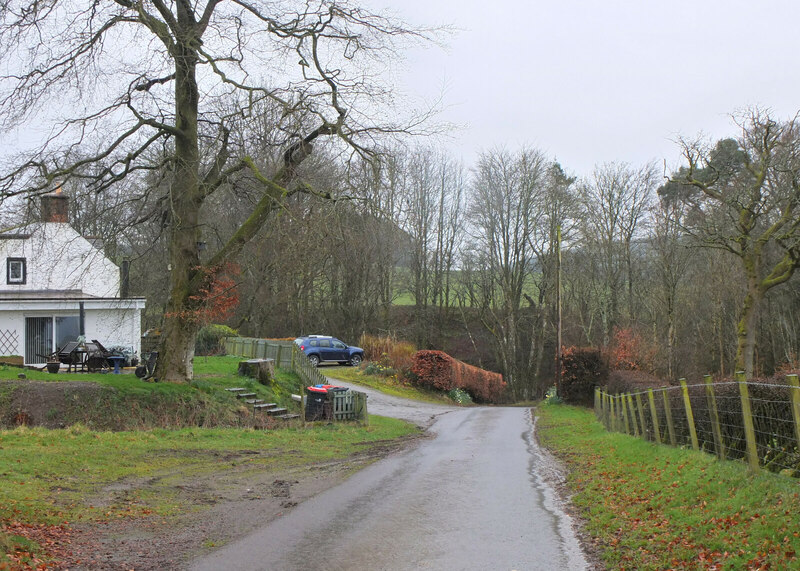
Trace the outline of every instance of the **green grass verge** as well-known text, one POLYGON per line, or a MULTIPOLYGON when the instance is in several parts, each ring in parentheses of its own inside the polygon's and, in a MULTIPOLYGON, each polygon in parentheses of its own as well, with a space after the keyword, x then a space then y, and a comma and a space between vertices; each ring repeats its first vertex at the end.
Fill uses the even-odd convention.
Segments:
POLYGON ((168 516, 186 509, 174 490, 187 476, 245 470, 278 471, 346 458, 356 453, 417 432, 416 427, 402 421, 372 416, 368 427, 345 423, 269 431, 201 428, 126 432, 99 432, 76 426, 61 430, 22 427, 0 433, 0 570, 4 562, 4 553, 22 550, 36 556, 39 547, 12 533, 20 524, 57 526, 80 521, 100 521, 123 517, 136 517, 154 514, 168 516), (126 494, 116 495, 109 492, 108 487, 132 484, 126 494), (151 480, 159 482, 137 490, 135 481, 151 480))
POLYGON ((587 531, 598 541, 606 566, 615 569, 799 569, 800 565, 797 554, 800 550, 800 481, 766 472, 750 473, 742 462, 720 462, 708 454, 662 446, 622 434, 607 432, 588 410, 562 405, 543 405, 537 409, 539 441, 566 462, 570 471, 568 485, 575 494, 571 499, 587 519, 587 531))
MULTIPOLYGON (((96 391, 87 391, 64 385, 66 398, 54 405, 49 426, 69 425, 80 423, 97 430, 131 430, 164 427, 176 428, 194 426, 214 427, 225 426, 255 426, 260 420, 253 412, 225 388, 240 386, 267 402, 274 402, 290 410, 297 410, 297 406, 291 399, 291 393, 301 393, 302 383, 298 376, 287 370, 278 369, 272 382, 264 386, 252 378, 237 376, 237 367, 240 357, 225 356, 221 357, 196 357, 195 362, 195 375, 192 383, 162 383, 144 382, 131 374, 50 373, 26 370, 27 379, 55 384, 78 381, 97 387, 96 391)), ((13 427, 19 411, 13 407, 13 392, 33 390, 17 380, 20 369, 12 367, 0 367, 0 426, 13 427)))
POLYGON ((440 392, 426 390, 403 383, 394 376, 388 377, 367 374, 359 368, 344 366, 324 366, 319 369, 322 374, 328 377, 358 384, 377 390, 386 394, 429 403, 455 405, 454 401, 445 394, 440 392))

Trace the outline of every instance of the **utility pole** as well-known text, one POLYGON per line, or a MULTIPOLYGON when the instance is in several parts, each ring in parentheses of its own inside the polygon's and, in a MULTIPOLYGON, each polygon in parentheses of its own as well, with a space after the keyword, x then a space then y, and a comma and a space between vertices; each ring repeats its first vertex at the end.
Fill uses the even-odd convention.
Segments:
POLYGON ((561 398, 562 364, 562 290, 561 267, 562 263, 561 250, 561 225, 557 226, 557 243, 556 247, 557 251, 556 291, 557 317, 557 342, 555 372, 556 395, 561 398))

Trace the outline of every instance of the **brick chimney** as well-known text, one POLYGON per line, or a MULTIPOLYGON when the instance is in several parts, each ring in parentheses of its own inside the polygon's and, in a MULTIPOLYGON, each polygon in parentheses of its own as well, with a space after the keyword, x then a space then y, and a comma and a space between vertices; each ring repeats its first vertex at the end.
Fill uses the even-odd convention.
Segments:
POLYGON ((53 192, 41 196, 41 218, 43 222, 56 223, 68 223, 68 198, 59 187, 53 192))

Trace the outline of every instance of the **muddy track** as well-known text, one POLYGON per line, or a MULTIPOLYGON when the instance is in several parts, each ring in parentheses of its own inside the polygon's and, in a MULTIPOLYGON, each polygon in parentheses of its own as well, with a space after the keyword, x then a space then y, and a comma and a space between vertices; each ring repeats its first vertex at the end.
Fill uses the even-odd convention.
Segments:
POLYGON ((323 491, 339 484, 355 471, 397 451, 414 445, 420 439, 416 437, 375 447, 343 460, 278 471, 240 470, 230 469, 230 461, 245 456, 248 451, 226 455, 219 472, 202 475, 185 475, 178 472, 165 472, 153 477, 124 480, 105 487, 87 502, 97 508, 124 501, 135 492, 173 494, 187 509, 186 513, 165 519, 157 517, 121 519, 100 523, 74 525, 68 555, 57 568, 75 570, 117 570, 158 571, 181 568, 188 560, 214 550, 284 515, 297 505, 323 491))

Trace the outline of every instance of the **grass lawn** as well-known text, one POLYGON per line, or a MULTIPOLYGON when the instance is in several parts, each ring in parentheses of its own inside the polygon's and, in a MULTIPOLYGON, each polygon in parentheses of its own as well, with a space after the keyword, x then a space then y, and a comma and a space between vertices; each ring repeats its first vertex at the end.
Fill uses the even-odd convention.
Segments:
MULTIPOLYGON (((96 405, 88 417, 96 420, 122 413, 143 420, 170 421, 169 414, 179 414, 173 404, 198 408, 199 413, 170 419, 181 428, 109 431, 92 429, 85 423, 72 424, 63 429, 24 426, 0 431, 0 570, 19 568, 19 559, 34 568, 44 548, 31 539, 31 530, 45 534, 80 521, 102 521, 119 517, 170 516, 188 508, 174 494, 175 484, 188 475, 218 474, 227 471, 276 472, 343 459, 419 432, 413 425, 397 420, 372 416, 368 427, 347 423, 321 425, 280 424, 267 431, 249 428, 185 426, 193 418, 207 426, 214 417, 227 421, 225 410, 234 409, 233 419, 241 419, 243 404, 223 388, 241 386, 277 402, 291 402, 290 394, 299 392, 302 384, 295 374, 281 370, 269 387, 236 375, 237 357, 200 357, 195 359, 195 380, 191 383, 144 383, 133 375, 44 373, 25 371, 29 379, 56 383, 66 381, 93 381, 113 388, 112 397, 96 405), (144 487, 132 486, 130 492, 118 497, 108 492, 108 488, 142 480, 157 482, 144 487), (216 409, 212 416, 204 406, 216 409)), ((13 383, 4 383, 2 379, 17 381, 18 368, 0 369, 0 405, 11 401, 13 383)))
POLYGON ((646 570, 675 569, 799 569, 800 544, 800 480, 766 472, 751 473, 743 462, 720 462, 709 454, 657 445, 631 436, 607 432, 589 410, 561 405, 543 405, 537 408, 537 430, 541 442, 566 462, 569 469, 568 485, 574 493, 572 500, 587 520, 587 529, 603 551, 603 559, 609 568, 646 570))
MULTIPOLYGON (((258 420, 247 407, 225 388, 244 387, 266 402, 273 402, 296 413, 298 405, 291 400, 291 394, 301 392, 302 383, 298 376, 288 370, 278 369, 272 382, 264 386, 254 379, 237 375, 237 367, 241 358, 233 356, 195 357, 195 379, 190 383, 165 383, 145 382, 131 374, 70 373, 62 372, 54 374, 32 370, 23 371, 28 379, 53 384, 81 381, 81 389, 64 383, 65 398, 53 403, 48 415, 65 426, 80 423, 97 430, 132 430, 165 427, 176 428, 198 426, 210 427, 233 426, 253 426, 258 420), (87 391, 93 385, 97 390, 87 391)), ((13 397, 14 391, 26 391, 34 393, 26 401, 37 400, 44 402, 38 395, 44 391, 34 386, 20 386, 17 376, 22 370, 14 367, 0 367, 0 425, 9 428, 15 425, 13 419, 18 413, 13 397)), ((54 422, 47 425, 55 427, 60 425, 54 422)))

